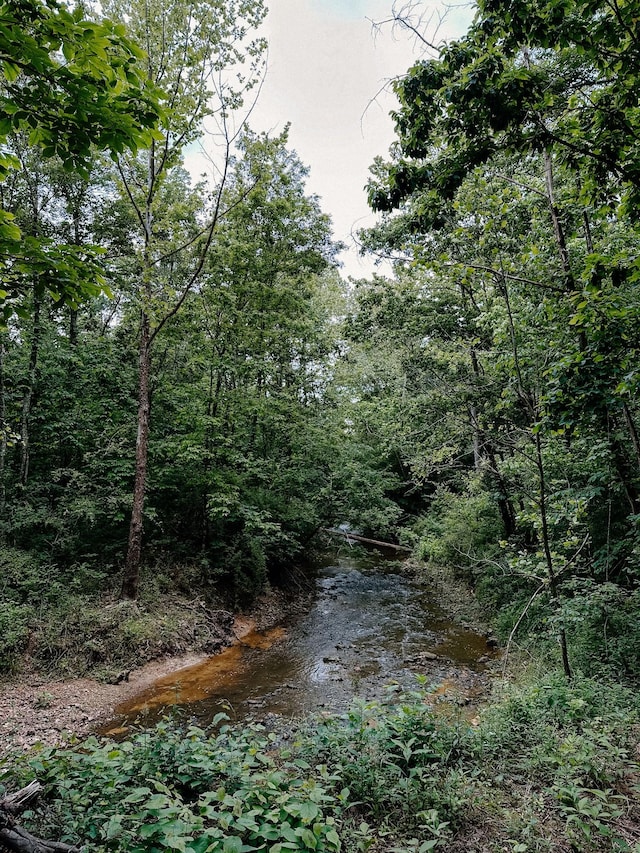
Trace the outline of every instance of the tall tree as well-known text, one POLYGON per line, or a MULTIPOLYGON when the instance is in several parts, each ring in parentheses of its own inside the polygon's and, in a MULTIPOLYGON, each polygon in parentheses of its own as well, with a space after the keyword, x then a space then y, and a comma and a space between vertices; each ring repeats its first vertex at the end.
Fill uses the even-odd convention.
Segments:
POLYGON ((286 132, 275 138, 246 132, 240 141, 223 202, 228 213, 220 224, 198 290, 162 339, 168 347, 161 384, 155 395, 154 410, 160 413, 155 449, 154 489, 150 499, 156 514, 193 551, 199 549, 203 563, 228 571, 235 592, 255 590, 271 565, 285 563, 300 547, 301 540, 313 527, 316 516, 314 475, 318 468, 302 463, 301 450, 313 428, 326 358, 332 350, 331 292, 338 302, 340 288, 332 269, 339 246, 331 241, 329 218, 321 212, 317 198, 305 194, 306 170, 286 144, 286 132))
POLYGON ((139 227, 137 239, 137 301, 140 319, 138 368, 139 374, 136 454, 132 512, 122 591, 125 597, 137 597, 141 559, 144 507, 148 460, 152 350, 159 333, 178 312, 200 278, 224 208, 222 202, 236 130, 232 129, 233 113, 240 108, 244 95, 254 86, 264 47, 263 40, 247 35, 262 21, 265 11, 262 0, 235 0, 214 6, 194 0, 176 3, 159 0, 149 2, 113 0, 104 6, 107 13, 120 20, 126 20, 130 31, 146 48, 145 71, 147 78, 167 93, 167 105, 158 136, 138 157, 121 156, 116 163, 124 195, 133 209, 139 227), (199 212, 193 210, 183 218, 168 210, 166 188, 172 172, 179 167, 183 150, 203 134, 205 120, 213 123, 218 135, 218 180, 209 203, 199 212))
MULTIPOLYGON (((638 569, 633 553, 640 481, 638 446, 638 308, 635 286, 638 276, 638 116, 633 91, 639 71, 633 4, 530 3, 525 0, 481 0, 473 26, 464 38, 436 50, 436 58, 420 60, 396 85, 400 106, 395 116, 398 138, 390 162, 376 161, 368 191, 372 207, 384 213, 382 224, 367 235, 371 248, 394 255, 400 265, 411 260, 422 273, 427 300, 437 298, 446 282, 460 289, 462 304, 447 306, 452 313, 451 339, 461 344, 465 337, 476 386, 468 410, 473 437, 473 466, 491 474, 510 512, 500 512, 520 557, 510 564, 553 600, 565 671, 570 674, 567 641, 561 618, 562 595, 571 595, 570 577, 583 574, 597 580, 604 564, 606 579, 634 576, 638 569), (630 514, 614 565, 609 547, 614 525, 624 526, 624 505, 630 514), (574 453, 591 464, 575 464, 574 453), (601 524, 608 503, 608 520, 601 524)), ((432 350, 438 327, 425 326, 425 351, 432 350)))

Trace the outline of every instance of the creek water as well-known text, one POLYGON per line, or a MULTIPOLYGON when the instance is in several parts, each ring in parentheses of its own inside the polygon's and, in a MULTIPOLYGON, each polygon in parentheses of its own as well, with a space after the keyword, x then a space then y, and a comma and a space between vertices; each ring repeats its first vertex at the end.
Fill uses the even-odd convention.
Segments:
POLYGON ((292 718, 311 712, 344 710, 355 696, 380 698, 390 682, 409 689, 416 684, 416 673, 423 673, 434 686, 462 672, 476 679, 494 653, 484 636, 455 621, 438 603, 437 591, 402 574, 399 564, 382 553, 365 553, 359 548, 356 555, 344 553, 327 560, 317 571, 315 594, 308 611, 285 625, 263 632, 251 631, 235 645, 204 662, 168 675, 116 710, 118 717, 104 732, 112 734, 133 723, 149 726, 172 709, 205 726, 223 709, 233 719, 262 719, 271 714, 292 718))

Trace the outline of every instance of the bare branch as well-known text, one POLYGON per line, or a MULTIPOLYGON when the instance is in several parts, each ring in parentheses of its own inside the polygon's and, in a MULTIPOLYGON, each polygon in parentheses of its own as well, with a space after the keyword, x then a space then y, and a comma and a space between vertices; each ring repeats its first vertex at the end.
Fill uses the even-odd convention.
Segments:
POLYGON ((510 634, 505 650, 503 662, 502 678, 505 679, 509 653, 512 641, 527 612, 537 597, 545 588, 548 582, 544 581, 535 591, 525 606, 514 626, 510 634))
POLYGON ((144 215, 135 199, 127 178, 122 167, 121 159, 118 159, 117 164, 117 169, 120 176, 128 198, 135 212, 140 224, 145 232, 146 234, 146 224, 144 215))

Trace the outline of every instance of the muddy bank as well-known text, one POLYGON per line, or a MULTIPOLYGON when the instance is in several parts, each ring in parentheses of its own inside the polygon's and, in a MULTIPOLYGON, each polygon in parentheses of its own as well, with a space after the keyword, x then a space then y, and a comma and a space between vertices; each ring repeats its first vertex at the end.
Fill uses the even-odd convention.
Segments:
MULTIPOLYGON (((29 672, 14 680, 0 683, 0 764, 7 755, 40 743, 49 746, 60 745, 70 740, 82 738, 95 731, 113 716, 115 708, 136 696, 153 684, 175 672, 202 662, 211 657, 207 652, 190 650, 182 654, 165 656, 123 674, 123 679, 117 683, 105 683, 89 677, 65 679, 47 677, 44 673, 29 672)), ((286 618, 290 610, 302 605, 294 605, 283 596, 273 592, 260 597, 252 614, 235 616, 232 632, 226 632, 228 647, 252 631, 269 629, 286 618)))
POLYGON ((0 761, 4 754, 40 743, 47 745, 59 745, 72 736, 82 737, 94 730, 101 720, 110 716, 114 707, 168 673, 204 660, 205 655, 193 653, 152 662, 130 673, 129 680, 116 684, 104 684, 88 678, 52 681, 36 676, 30 676, 26 682, 3 684, 0 689, 0 761))
POLYGON ((251 616, 235 618, 232 632, 227 614, 225 649, 212 656, 209 649, 193 647, 185 653, 163 657, 126 673, 126 678, 110 685, 88 678, 48 680, 34 676, 0 688, 0 755, 41 742, 50 746, 94 732, 118 735, 131 725, 150 725, 172 710, 206 727, 221 709, 233 720, 293 719, 309 713, 336 713, 347 708, 355 696, 367 700, 384 698, 390 690, 415 690, 417 677, 433 692, 430 700, 473 718, 473 709, 490 689, 490 671, 498 653, 493 640, 476 617, 473 598, 442 577, 425 579, 418 565, 355 551, 328 557, 325 565, 318 565, 315 591, 293 601, 275 593, 260 598, 251 616))

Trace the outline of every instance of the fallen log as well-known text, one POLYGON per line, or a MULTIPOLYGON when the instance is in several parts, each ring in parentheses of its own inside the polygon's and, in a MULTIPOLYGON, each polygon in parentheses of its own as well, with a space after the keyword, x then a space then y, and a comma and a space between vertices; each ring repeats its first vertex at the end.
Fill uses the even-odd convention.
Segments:
POLYGON ((39 795, 42 790, 42 786, 38 781, 33 781, 27 786, 12 794, 7 795, 0 800, 0 850, 5 850, 11 853, 80 853, 80 848, 60 842, 43 840, 31 834, 18 825, 14 817, 25 809, 27 805, 39 795))
POLYGON ((384 541, 367 538, 347 531, 325 528, 319 528, 324 532, 345 537, 349 540, 353 540, 362 543, 409 553, 413 550, 408 547, 384 541))
POLYGON ((42 789, 42 785, 36 780, 30 783, 30 784, 11 795, 7 795, 0 800, 0 809, 5 811, 12 815, 17 814, 25 808, 29 802, 38 796, 42 789))

